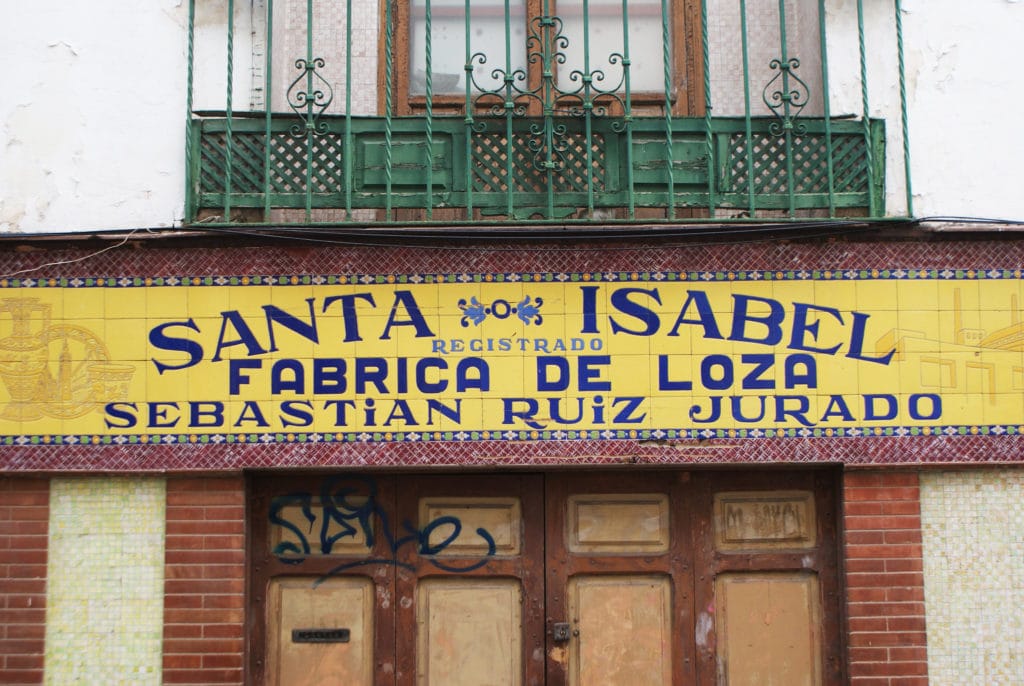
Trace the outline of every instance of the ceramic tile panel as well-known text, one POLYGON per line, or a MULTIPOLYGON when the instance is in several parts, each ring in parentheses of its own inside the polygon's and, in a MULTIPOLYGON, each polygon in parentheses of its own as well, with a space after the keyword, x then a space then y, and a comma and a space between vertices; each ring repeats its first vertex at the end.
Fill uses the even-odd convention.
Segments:
POLYGON ((932 686, 956 686, 1024 683, 1024 500, 1024 471, 1002 469, 922 473, 920 483, 929 674, 932 686))
MULTIPOLYGON (((162 290, 184 289, 211 312, 221 284, 267 282, 342 284, 370 277, 379 284, 441 277, 482 289, 571 280, 652 283, 667 279, 723 284, 771 280, 773 292, 792 301, 795 290, 844 294, 843 310, 872 305, 873 315, 902 331, 919 331, 923 316, 936 317, 906 303, 956 301, 946 281, 985 283, 985 289, 1003 288, 990 304, 962 302, 970 293, 959 294, 965 312, 972 307, 995 321, 1024 296, 1018 265, 1024 263, 1024 245, 1004 241, 866 242, 847 241, 729 243, 722 240, 671 245, 631 240, 536 242, 453 240, 415 245, 407 240, 355 246, 325 236, 308 243, 305 235, 292 231, 288 236, 233 243, 152 241, 138 248, 110 249, 98 254, 63 244, 37 251, 8 251, 0 256, 0 287, 7 297, 31 297, 61 286, 65 290, 101 288, 112 295, 88 320, 99 338, 105 336, 103 317, 129 312, 132 294, 147 285, 162 284, 162 290)), ((981 400, 978 423, 832 429, 788 429, 774 434, 734 428, 704 429, 669 424, 632 431, 567 430, 556 436, 551 432, 464 431, 445 425, 432 432, 404 432, 401 438, 355 432, 242 432, 196 436, 181 434, 117 436, 82 432, 34 432, 29 418, 4 447, 0 467, 7 470, 86 471, 234 470, 247 467, 350 466, 522 466, 544 464, 841 462, 846 464, 1019 463, 1024 440, 1017 420, 1024 374, 1001 376, 964 358, 962 347, 975 344, 981 327, 969 320, 957 320, 953 306, 939 313, 941 336, 905 337, 907 353, 921 358, 915 378, 893 378, 893 384, 947 384, 955 364, 964 400, 981 400), (993 395, 992 379, 1001 384, 993 395)), ((144 347, 133 353, 140 369, 150 367, 144 347)), ((863 383, 852 370, 843 394, 863 383)), ((210 380, 196 376, 186 381, 201 386, 210 380)), ((151 315, 162 317, 155 299, 151 315)), ((70 337, 75 346, 92 340, 70 337)))
POLYGON ((53 478, 51 485, 45 672, 45 684, 161 684, 163 613, 165 486, 162 478, 53 478))

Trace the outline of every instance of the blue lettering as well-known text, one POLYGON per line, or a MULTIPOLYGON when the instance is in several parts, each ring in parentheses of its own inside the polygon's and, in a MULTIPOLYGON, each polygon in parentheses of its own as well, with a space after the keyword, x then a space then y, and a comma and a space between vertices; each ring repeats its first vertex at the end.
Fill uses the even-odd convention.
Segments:
POLYGON ((197 342, 189 339, 166 335, 165 330, 174 327, 185 327, 198 333, 201 331, 192 318, 186 321, 170 322, 158 325, 151 330, 149 336, 149 343, 159 349, 177 352, 183 352, 189 354, 189 360, 180 364, 172 364, 161 362, 153 358, 152 360, 159 374, 163 374, 166 370, 179 370, 193 366, 202 360, 204 352, 202 346, 197 342))
POLYGON ((221 426, 224 422, 224 403, 219 401, 209 401, 207 402, 197 401, 189 403, 189 427, 214 427, 221 426))
POLYGON ((411 291, 401 290, 394 293, 395 299, 383 332, 380 338, 384 340, 390 339, 391 328, 395 326, 414 326, 416 337, 434 337, 415 300, 411 291), (400 303, 408 316, 404 321, 397 318, 399 305, 400 303))
POLYGON ((284 392, 292 392, 298 395, 305 394, 304 369, 302 364, 299 360, 291 359, 280 359, 275 362, 271 370, 271 392, 274 396, 284 392))
POLYGON ((344 342, 351 342, 364 340, 360 337, 356 307, 356 299, 368 302, 371 307, 375 307, 375 303, 371 294, 367 293, 349 294, 325 297, 321 312, 326 312, 329 306, 336 301, 341 301, 343 322, 345 333, 344 342))
POLYGON ((864 404, 864 421, 882 421, 894 419, 897 415, 898 404, 895 396, 887 394, 867 394, 863 396, 864 404), (880 412, 876 406, 877 401, 883 401, 888 407, 880 412))
POLYGON ((613 292, 611 296, 611 305, 620 312, 642 322, 645 326, 640 329, 631 329, 622 325, 615 319, 610 317, 612 333, 624 333, 639 336, 650 336, 657 332, 660 322, 658 315, 650 309, 630 299, 631 295, 636 294, 645 295, 660 305, 661 301, 658 289, 624 288, 613 292))
POLYGON ((783 335, 781 324, 785 316, 784 308, 778 301, 754 296, 733 294, 734 308, 731 333, 728 340, 756 343, 767 345, 777 345, 782 339, 783 335), (749 313, 749 305, 753 302, 761 303, 768 306, 770 312, 766 315, 760 316, 749 313), (764 336, 756 337, 747 333, 747 323, 753 323, 763 325, 765 329, 764 336))
POLYGON ((313 421, 312 406, 309 401, 301 401, 290 400, 282 402, 280 408, 281 412, 280 419, 284 428, 295 427, 307 427, 312 425, 313 421))
POLYGON ((688 290, 686 300, 672 329, 667 335, 672 336, 679 336, 678 328, 684 324, 692 324, 701 325, 704 330, 704 339, 722 339, 713 311, 706 293, 701 291, 688 290), (686 319, 687 312, 692 303, 696 307, 697 319, 686 319))
POLYGON ((934 420, 939 418, 942 413, 942 397, 936 394, 911 394, 908 401, 909 407, 909 412, 912 419, 917 420, 934 420), (931 405, 931 410, 929 414, 922 413, 920 405, 923 400, 927 400, 931 405))
POLYGON ((234 359, 229 361, 229 395, 238 395, 240 391, 240 386, 249 384, 250 380, 248 375, 241 373, 246 369, 258 369, 262 367, 262 360, 234 359))
POLYGON ((105 423, 108 428, 128 429, 134 427, 137 422, 136 411, 137 413, 137 407, 136 403, 119 402, 109 403, 105 405, 105 423))
POLYGON ((276 323, 281 325, 306 339, 318 344, 318 335, 313 304, 315 299, 310 297, 306 301, 308 305, 310 321, 306 323, 293 315, 273 305, 263 305, 266 316, 270 345, 269 351, 274 352, 278 350, 274 332, 276 323))

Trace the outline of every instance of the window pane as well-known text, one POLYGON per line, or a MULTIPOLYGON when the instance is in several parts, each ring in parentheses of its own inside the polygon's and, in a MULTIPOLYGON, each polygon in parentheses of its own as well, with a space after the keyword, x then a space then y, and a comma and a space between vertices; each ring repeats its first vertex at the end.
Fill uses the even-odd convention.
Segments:
MULTIPOLYGON (((502 77, 493 78, 493 70, 506 71, 506 35, 510 41, 511 71, 526 69, 525 44, 525 0, 509 0, 510 20, 507 32, 505 22, 505 3, 501 0, 473 0, 470 12, 470 55, 481 53, 487 58, 484 63, 474 59, 474 79, 477 87, 487 90, 497 89, 503 85, 502 77)), ((461 0, 434 0, 430 2, 431 20, 431 58, 432 86, 434 94, 465 94, 466 37, 465 30, 465 3, 461 0)), ((410 73, 410 92, 414 95, 423 95, 426 91, 426 28, 427 0, 411 0, 410 73)), ((522 88, 526 88, 525 81, 516 83, 522 88)))
MULTIPOLYGON (((661 2, 630 0, 628 4, 630 61, 630 87, 633 92, 643 91, 664 92, 664 61, 661 2)), ((611 63, 609 58, 614 54, 623 54, 622 0, 590 0, 589 5, 589 70, 604 72, 604 81, 594 81, 595 87, 605 90, 613 89, 623 78, 621 62, 611 63)), ((585 70, 583 11, 581 2, 563 2, 558 5, 559 16, 564 20, 564 32, 570 43, 565 50, 566 62, 557 71, 561 90, 574 90, 582 82, 569 80, 572 72, 585 70)))

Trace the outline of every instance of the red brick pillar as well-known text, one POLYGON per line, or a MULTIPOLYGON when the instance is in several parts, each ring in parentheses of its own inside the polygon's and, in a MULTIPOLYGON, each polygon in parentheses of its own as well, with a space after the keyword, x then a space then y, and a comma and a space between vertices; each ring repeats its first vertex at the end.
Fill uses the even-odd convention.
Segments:
POLYGON ((844 473, 844 542, 848 620, 849 673, 851 684, 867 686, 915 686, 928 684, 919 488, 917 473, 893 471, 853 471, 844 473))
POLYGON ((208 478, 168 479, 167 486, 163 681, 167 684, 243 684, 245 564, 245 490, 243 477, 229 478, 208 478))
POLYGON ((0 577, 3 581, 0 585, 0 684, 42 684, 44 663, 49 504, 49 483, 46 479, 12 478, 0 478, 0 577))

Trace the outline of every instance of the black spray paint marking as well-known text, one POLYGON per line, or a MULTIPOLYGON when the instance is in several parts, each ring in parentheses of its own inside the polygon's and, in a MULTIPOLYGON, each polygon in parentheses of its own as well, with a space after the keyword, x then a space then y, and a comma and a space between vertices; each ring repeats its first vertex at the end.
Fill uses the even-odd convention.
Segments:
MULTIPOLYGON (((391 533, 390 519, 386 510, 377 503, 377 485, 375 480, 365 475, 343 474, 324 481, 320 496, 320 528, 317 554, 329 555, 338 541, 363 535, 367 549, 372 550, 376 544, 373 522, 377 520, 391 557, 370 558, 343 563, 333 568, 316 583, 355 567, 379 564, 387 564, 413 571, 415 566, 398 560, 400 550, 414 544, 417 555, 424 556, 435 568, 452 573, 464 573, 483 568, 496 553, 496 544, 492 535, 485 528, 476 528, 476 534, 486 542, 488 549, 486 554, 477 561, 464 566, 447 565, 432 557, 440 554, 462 535, 462 522, 455 516, 440 516, 418 528, 406 519, 400 526, 405 535, 396 536, 391 533), (446 530, 448 534, 439 542, 432 545, 430 540, 433 533, 446 530), (332 522, 341 530, 330 535, 332 522)), ((298 543, 289 540, 278 543, 271 552, 283 563, 300 564, 314 551, 308 536, 297 524, 281 516, 286 507, 298 505, 307 522, 310 535, 317 519, 314 513, 313 495, 308 492, 298 492, 273 498, 269 512, 269 524, 283 527, 296 538, 298 543)))

